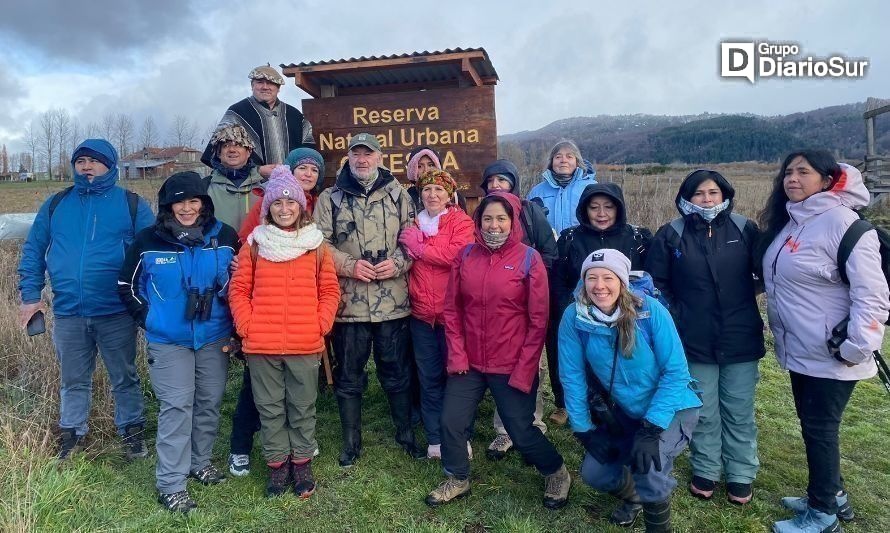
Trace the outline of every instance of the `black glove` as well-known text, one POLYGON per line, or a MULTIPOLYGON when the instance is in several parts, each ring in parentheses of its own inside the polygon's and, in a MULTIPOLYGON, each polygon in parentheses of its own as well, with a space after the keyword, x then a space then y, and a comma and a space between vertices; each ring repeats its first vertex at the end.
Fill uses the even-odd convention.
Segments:
POLYGON ((654 466, 656 471, 661 471, 662 467, 659 450, 660 435, 664 431, 660 427, 653 425, 644 419, 641 425, 635 434, 631 452, 631 467, 634 472, 640 474, 646 474, 650 471, 650 466, 654 466))
POLYGON ((600 463, 606 463, 614 459, 614 449, 611 444, 609 435, 607 430, 601 426, 594 430, 589 430, 585 432, 575 432, 574 434, 590 455, 600 463))

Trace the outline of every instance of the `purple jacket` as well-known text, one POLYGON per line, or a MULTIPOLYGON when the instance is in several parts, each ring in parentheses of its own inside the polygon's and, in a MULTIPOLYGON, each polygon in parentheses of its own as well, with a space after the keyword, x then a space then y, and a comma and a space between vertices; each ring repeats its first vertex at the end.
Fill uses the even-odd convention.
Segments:
POLYGON ((840 279, 836 262, 837 251, 843 234, 858 217, 853 209, 868 206, 869 194, 863 183, 861 174, 856 168, 841 164, 844 173, 832 189, 815 194, 800 202, 786 204, 791 219, 767 249, 763 262, 770 326, 775 338, 775 350, 778 361, 783 368, 810 376, 843 380, 859 380, 875 376, 877 368, 871 354, 881 347, 890 301, 890 292, 881 269, 878 238, 875 232, 867 232, 860 240, 848 259, 847 268, 850 286, 845 285, 840 279), (841 346, 841 357, 857 365, 848 367, 830 356, 826 343, 834 326, 844 319, 849 314, 848 338, 841 346))

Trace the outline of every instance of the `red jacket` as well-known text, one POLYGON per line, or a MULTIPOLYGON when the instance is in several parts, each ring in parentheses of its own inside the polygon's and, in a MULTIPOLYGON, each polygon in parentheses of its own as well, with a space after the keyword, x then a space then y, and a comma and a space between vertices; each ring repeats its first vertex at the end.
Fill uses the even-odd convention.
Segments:
POLYGON ((518 222, 521 208, 520 199, 509 193, 494 192, 509 201, 514 211, 513 225, 506 244, 492 252, 484 243, 479 226, 482 210, 476 209, 476 241, 467 253, 461 251, 450 276, 443 311, 448 349, 447 372, 452 374, 473 369, 479 372, 510 375, 509 385, 528 394, 536 378, 547 326, 549 309, 548 279, 543 261, 538 252, 521 243, 523 232, 518 222))
POLYGON ((463 248, 474 240, 474 227, 473 220, 461 210, 452 206, 439 220, 439 229, 437 234, 426 239, 422 256, 414 262, 409 274, 409 293, 413 317, 433 325, 445 323, 442 314, 444 305, 445 293, 451 271, 457 257, 463 248))

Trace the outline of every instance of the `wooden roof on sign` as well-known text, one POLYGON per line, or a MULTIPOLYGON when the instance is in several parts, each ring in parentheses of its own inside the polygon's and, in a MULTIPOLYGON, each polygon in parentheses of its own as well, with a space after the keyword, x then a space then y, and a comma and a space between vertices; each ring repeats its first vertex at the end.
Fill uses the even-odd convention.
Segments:
POLYGON ((427 89, 495 85, 499 78, 484 48, 456 48, 432 52, 426 51, 400 55, 376 56, 281 65, 284 75, 294 78, 296 85, 315 98, 331 96, 384 93, 427 89))

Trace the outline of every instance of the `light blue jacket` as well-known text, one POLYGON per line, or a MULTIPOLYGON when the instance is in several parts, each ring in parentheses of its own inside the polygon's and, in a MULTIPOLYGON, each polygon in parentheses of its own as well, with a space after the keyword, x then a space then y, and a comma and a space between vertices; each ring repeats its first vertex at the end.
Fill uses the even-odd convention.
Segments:
MULTIPOLYGON (((638 311, 635 350, 629 359, 619 352, 611 396, 627 415, 635 419, 644 418, 654 425, 666 429, 678 411, 701 406, 701 401, 691 387, 693 380, 690 375, 682 344, 669 312, 651 296, 644 296, 643 308, 638 311)), ((590 416, 586 365, 590 365, 603 386, 608 390, 613 366, 617 330, 598 322, 577 317, 577 301, 566 308, 559 327, 559 374, 565 393, 565 402, 573 432, 584 432, 595 428, 590 416)))
POLYGON ((578 225, 576 209, 584 188, 595 183, 595 168, 586 167, 586 163, 577 168, 569 184, 565 187, 560 187, 554 178, 552 172, 548 169, 542 173, 542 182, 533 187, 527 196, 527 200, 539 199, 548 211, 547 216, 548 221, 558 235, 565 229, 578 225))

